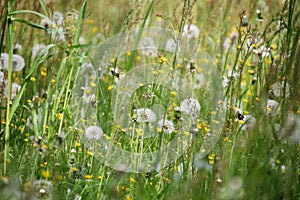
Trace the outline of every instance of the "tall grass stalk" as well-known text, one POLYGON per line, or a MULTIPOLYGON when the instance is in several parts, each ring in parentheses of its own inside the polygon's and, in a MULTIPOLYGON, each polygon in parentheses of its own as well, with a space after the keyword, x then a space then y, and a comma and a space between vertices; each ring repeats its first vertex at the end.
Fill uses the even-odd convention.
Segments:
POLYGON ((13 0, 9 0, 8 2, 7 11, 7 15, 8 35, 8 70, 7 81, 8 79, 7 86, 8 90, 7 91, 6 111, 6 115, 5 136, 5 141, 4 158, 4 162, 3 175, 6 176, 7 172, 7 165, 9 161, 9 157, 8 159, 10 148, 9 144, 10 136, 10 120, 11 122, 10 112, 11 106, 10 108, 11 96, 12 76, 12 60, 14 45, 14 33, 13 29, 14 27, 14 23, 11 18, 10 14, 13 10, 13 5, 14 1, 13 0))

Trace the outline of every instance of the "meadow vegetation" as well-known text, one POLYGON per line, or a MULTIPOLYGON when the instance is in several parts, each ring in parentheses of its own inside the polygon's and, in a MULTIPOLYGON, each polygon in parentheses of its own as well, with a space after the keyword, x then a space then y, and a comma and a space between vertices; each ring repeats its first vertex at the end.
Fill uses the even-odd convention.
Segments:
MULTIPOLYGON (((27 1, 22 0, 5 0, 0 2, 0 193, 0 199, 222 199, 300 199, 300 45, 300 12, 298 0, 262 0, 256 1, 234 0, 176 0, 172 1, 112 0, 95 1, 79 0, 68 1, 52 0, 27 1), (142 155, 158 149, 172 141, 181 131, 194 139, 182 154, 165 166, 159 165, 150 170, 139 173, 127 172, 126 166, 113 167, 105 165, 94 142, 101 138, 127 151, 137 151, 142 155), (178 39, 168 41, 162 50, 156 43, 158 36, 151 38, 136 37, 136 41, 130 41, 141 49, 128 51, 124 54, 106 58, 106 52, 109 39, 115 35, 139 28, 145 29, 149 27, 156 27, 176 31, 178 39), (170 70, 169 82, 178 87, 182 85, 173 77, 176 72, 190 83, 184 94, 163 86, 158 81, 148 85, 140 83, 127 102, 115 100, 117 89, 129 87, 127 78, 136 66, 147 66, 154 79, 170 70), (114 108, 121 112, 123 103, 129 104, 124 123, 115 120, 114 108), (204 153, 203 142, 214 133, 218 134, 217 141, 207 148, 210 152, 204 153), (190 129, 184 130, 183 122, 187 115, 191 121, 190 129), (214 119, 221 109, 225 117, 214 119), (156 130, 149 135, 144 134, 153 126, 156 130), (179 53, 190 49, 190 55, 183 56, 179 53), (210 68, 215 69, 216 77, 211 77, 210 68), (221 124, 221 130, 214 130, 214 124, 221 124), (214 92, 214 84, 220 84, 214 92)), ((119 39, 120 49, 128 43, 119 39)))

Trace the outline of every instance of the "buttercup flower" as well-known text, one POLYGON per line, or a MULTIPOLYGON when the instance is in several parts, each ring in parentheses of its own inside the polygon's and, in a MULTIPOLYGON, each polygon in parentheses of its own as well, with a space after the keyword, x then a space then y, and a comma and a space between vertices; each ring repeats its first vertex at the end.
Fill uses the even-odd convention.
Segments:
POLYGON ((153 57, 156 57, 157 55, 157 48, 155 44, 154 43, 153 39, 149 37, 146 37, 142 39, 139 44, 139 48, 142 55, 153 57))
POLYGON ((94 140, 92 139, 98 140, 102 137, 103 133, 103 131, 101 127, 97 126, 89 126, 85 131, 85 133, 86 137, 90 140, 94 140))
POLYGON ((288 97, 290 94, 290 88, 288 83, 286 83, 285 90, 284 92, 284 88, 284 81, 280 82, 277 82, 272 85, 272 91, 275 96, 279 97, 283 97, 283 95, 285 92, 285 97, 288 97))
POLYGON ((173 122, 168 120, 160 119, 162 120, 158 121, 158 127, 162 129, 164 133, 170 134, 170 133, 174 132, 175 129, 174 126, 173 122))
POLYGON ((152 122, 156 121, 156 115, 151 109, 147 108, 139 108, 139 110, 138 108, 136 112, 137 114, 137 122, 152 122))
POLYGON ((193 24, 189 25, 186 25, 184 26, 183 35, 190 39, 191 38, 195 39, 196 38, 198 37, 200 32, 197 26, 193 24))
MULTIPOLYGON (((25 65, 25 62, 23 57, 17 54, 13 54, 12 59, 12 71, 19 71, 23 69, 25 65)), ((2 56, 2 62, 0 62, 0 68, 4 68, 4 69, 8 70, 8 55, 7 53, 3 53, 2 56)))
POLYGON ((199 112, 201 108, 200 104, 199 104, 198 100, 192 98, 189 98, 185 99, 181 102, 180 107, 181 111, 185 114, 190 115, 188 114, 193 114, 197 115, 199 112))

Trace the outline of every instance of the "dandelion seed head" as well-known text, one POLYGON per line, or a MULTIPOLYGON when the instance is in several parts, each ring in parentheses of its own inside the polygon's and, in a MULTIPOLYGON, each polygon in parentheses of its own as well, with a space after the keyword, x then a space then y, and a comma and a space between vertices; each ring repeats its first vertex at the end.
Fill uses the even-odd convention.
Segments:
POLYGON ((256 119, 251 115, 244 115, 244 120, 243 118, 244 124, 242 126, 242 130, 247 131, 252 129, 253 128, 254 128, 256 121, 256 119))
MULTIPOLYGON (((12 83, 11 90, 11 100, 12 100, 16 97, 18 92, 21 88, 21 87, 20 85, 16 83, 12 83)), ((8 85, 7 83, 5 84, 6 86, 4 93, 6 98, 8 97, 8 89, 7 85, 8 85)))
POLYGON ((147 108, 140 108, 136 110, 137 116, 137 122, 152 122, 156 121, 156 115, 151 109, 147 108))
POLYGON ((267 104, 265 110, 266 114, 270 116, 274 116, 278 114, 279 112, 279 104, 280 106, 279 102, 275 101, 276 100, 269 99, 267 102, 267 104))
POLYGON ((51 20, 47 19, 42 19, 40 23, 40 25, 46 29, 50 28, 52 24, 51 20))
POLYGON ((185 25, 183 31, 183 35, 190 39, 192 39, 190 38, 194 39, 198 37, 200 33, 199 29, 196 25, 192 24, 190 25, 185 25))
MULTIPOLYGON (((25 66, 25 61, 23 57, 17 54, 13 54, 12 59, 12 71, 18 71, 22 70, 25 66)), ((8 70, 8 64, 9 66, 8 59, 8 54, 6 53, 1 54, 2 56, 2 61, 0 63, 0 68, 5 68, 3 69, 8 70)))
POLYGON ((142 55, 143 55, 151 57, 157 57, 157 56, 158 51, 156 45, 154 43, 153 39, 149 37, 146 37, 142 39, 139 44, 139 48, 142 55))
POLYGON ((40 54, 41 52, 45 47, 45 45, 41 43, 39 43, 35 44, 32 48, 32 57, 34 58, 40 54))
POLYGON ((279 97, 283 97, 284 92, 285 93, 285 97, 288 97, 290 94, 290 87, 288 83, 286 81, 285 92, 284 89, 284 83, 285 85, 284 81, 280 81, 282 82, 277 82, 272 85, 272 91, 275 96, 279 97))
POLYGON ((64 17, 64 16, 61 12, 55 11, 52 16, 52 22, 55 24, 60 26, 63 25, 64 17))
POLYGON ((158 127, 162 129, 164 133, 169 134, 173 132, 174 132, 175 128, 174 129, 174 125, 172 121, 168 120, 167 120, 162 119, 158 121, 158 127))
POLYGON ((88 126, 90 127, 86 128, 85 133, 86 137, 90 140, 99 140, 103 135, 103 131, 101 127, 97 126, 88 126))
POLYGON ((279 137, 282 139, 288 139, 292 142, 296 143, 296 144, 300 142, 300 116, 295 114, 292 114, 288 116, 285 121, 279 132, 279 137))
POLYGON ((165 46, 166 50, 167 50, 173 53, 174 53, 176 52, 176 48, 177 48, 177 53, 181 52, 180 51, 180 49, 179 42, 177 42, 177 45, 175 41, 173 41, 175 40, 171 38, 169 39, 168 39, 166 43, 166 48, 165 46))
POLYGON ((186 98, 188 99, 184 99, 181 103, 180 106, 180 110, 185 114, 189 115, 190 114, 194 115, 198 116, 197 115, 200 111, 201 107, 199 101, 196 99, 190 98, 186 98))

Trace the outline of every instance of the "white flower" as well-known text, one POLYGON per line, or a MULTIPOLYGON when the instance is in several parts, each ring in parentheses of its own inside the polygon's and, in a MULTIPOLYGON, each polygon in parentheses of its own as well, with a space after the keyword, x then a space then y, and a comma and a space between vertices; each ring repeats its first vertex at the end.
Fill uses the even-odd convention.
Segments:
POLYGON ((149 37, 146 37, 142 39, 141 40, 139 44, 139 47, 138 47, 140 50, 141 54, 146 56, 155 57, 157 56, 157 48, 154 43, 153 39, 149 37))
POLYGON ((136 110, 137 116, 137 122, 152 122, 156 121, 156 115, 151 109, 147 108, 140 108, 136 110))
POLYGON ((197 26, 193 24, 189 25, 185 25, 183 31, 183 35, 190 39, 191 38, 195 39, 196 38, 198 37, 200 32, 197 26))
POLYGON ((102 137, 103 133, 103 131, 101 127, 97 126, 90 126, 85 130, 85 134, 88 139, 91 140, 93 139, 98 140, 102 137))
POLYGON ((198 100, 192 98, 189 98, 185 99, 181 102, 180 107, 180 108, 183 113, 188 115, 189 114, 193 114, 197 115, 199 112, 201 108, 200 104, 199 104, 198 100))
MULTIPOLYGON (((272 85, 272 90, 274 95, 278 97, 283 97, 284 91, 284 81, 280 82, 277 82, 272 85)), ((290 88, 288 83, 286 81, 285 92, 285 97, 288 97, 290 94, 290 88)))
POLYGON ((162 120, 158 121, 158 126, 162 129, 164 133, 170 134, 170 133, 174 132, 175 129, 174 126, 173 122, 168 120, 160 119, 162 120))
POLYGON ((270 99, 267 101, 266 110, 266 114, 270 116, 274 116, 278 114, 279 111, 278 107, 279 109, 279 103, 277 101, 270 99))
POLYGON ((177 42, 177 45, 175 41, 173 41, 175 40, 171 38, 169 39, 168 39, 166 43, 166 48, 165 46, 166 50, 167 50, 173 53, 174 53, 176 52, 176 48, 177 48, 177 53, 181 52, 180 51, 180 49, 179 42, 177 42))
MULTIPOLYGON (((12 83, 11 90, 11 100, 13 100, 16 96, 18 92, 21 88, 21 87, 20 85, 16 83, 12 83)), ((6 99, 8 96, 8 85, 6 82, 6 87, 4 92, 6 99)))
MULTIPOLYGON (((23 57, 17 54, 13 54, 12 59, 12 71, 19 71, 23 69, 25 65, 25 62, 23 57)), ((1 54, 2 56, 2 60, 0 64, 0 68, 4 68, 4 69, 8 70, 8 54, 6 53, 1 54)))
POLYGON ((244 131, 250 130, 255 126, 256 120, 252 115, 244 115, 244 120, 243 118, 244 123, 242 127, 242 130, 246 130, 244 131))
POLYGON ((39 43, 35 44, 32 48, 32 57, 34 58, 40 54, 43 49, 45 49, 45 45, 41 43, 39 43))

